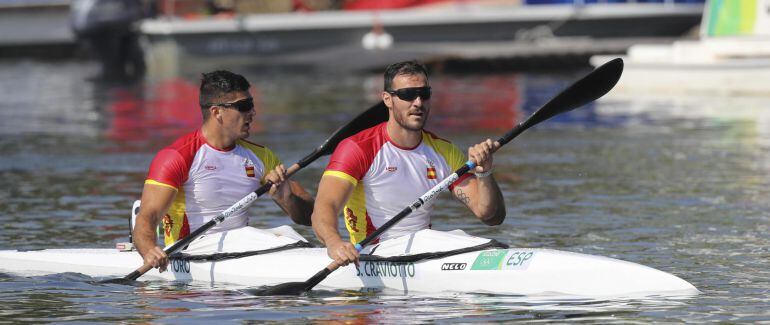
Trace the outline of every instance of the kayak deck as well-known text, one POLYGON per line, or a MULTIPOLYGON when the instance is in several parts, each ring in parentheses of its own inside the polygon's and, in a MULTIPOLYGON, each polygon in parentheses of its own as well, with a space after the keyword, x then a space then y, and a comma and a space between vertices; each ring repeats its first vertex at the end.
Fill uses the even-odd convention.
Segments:
MULTIPOLYGON (((668 273, 635 263, 610 258, 548 249, 509 248, 505 249, 490 249, 412 262, 394 262, 381 260, 361 261, 358 267, 349 265, 334 272, 320 284, 318 288, 337 289, 385 288, 408 292, 466 292, 523 295, 530 295, 617 296, 698 294, 698 290, 688 282, 668 273)), ((193 281, 250 286, 273 285, 286 282, 304 281, 331 262, 324 248, 298 248, 280 252, 219 261, 171 260, 167 272, 159 273, 155 268, 141 278, 151 280, 193 281)), ((121 277, 140 266, 143 262, 137 252, 121 252, 114 249, 50 249, 35 251, 0 251, 0 270, 27 275, 38 275, 68 272, 80 273, 93 277, 121 277)))

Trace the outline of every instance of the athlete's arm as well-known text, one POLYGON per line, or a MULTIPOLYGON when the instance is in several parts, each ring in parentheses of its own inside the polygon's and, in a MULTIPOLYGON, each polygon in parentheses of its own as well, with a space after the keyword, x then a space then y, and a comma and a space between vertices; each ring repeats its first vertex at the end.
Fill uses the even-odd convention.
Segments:
POLYGON ((342 239, 338 231, 338 216, 348 199, 354 188, 352 183, 344 179, 335 176, 325 175, 321 179, 316 198, 314 210, 312 216, 312 223, 313 229, 319 239, 327 248, 327 253, 338 265, 343 266, 352 262, 358 263, 359 253, 351 243, 342 239))
POLYGON ((144 186, 141 199, 141 207, 136 219, 136 223, 133 232, 133 237, 138 251, 143 258, 145 264, 149 264, 163 272, 166 268, 168 264, 168 258, 163 249, 156 245, 157 239, 156 228, 171 205, 177 192, 175 188, 159 185, 146 183, 144 186))
MULTIPOLYGON (((467 178, 460 183, 454 186, 453 193, 457 199, 464 203, 474 214, 478 218, 487 225, 500 225, 504 220, 506 215, 506 211, 503 197, 498 185, 492 174, 485 177, 471 177, 467 178)), ((469 159, 477 164, 473 172, 482 173, 491 170, 493 165, 493 159, 492 150, 498 148, 499 144, 489 139, 485 141, 469 148, 468 153, 469 159)))
POLYGON ((311 226, 311 215, 313 210, 314 200, 297 182, 290 180, 287 181, 286 171, 283 165, 280 164, 264 178, 276 184, 270 189, 270 194, 273 199, 291 218, 295 223, 307 226, 311 226))

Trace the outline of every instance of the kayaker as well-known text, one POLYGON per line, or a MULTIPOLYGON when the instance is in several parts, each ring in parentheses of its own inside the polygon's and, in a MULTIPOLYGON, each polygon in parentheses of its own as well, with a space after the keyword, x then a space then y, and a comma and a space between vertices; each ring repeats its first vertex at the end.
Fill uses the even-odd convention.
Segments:
MULTIPOLYGON (((418 62, 407 61, 389 65, 384 74, 384 89, 380 95, 389 111, 389 120, 346 139, 340 143, 332 155, 320 182, 312 218, 313 228, 320 241, 326 245, 329 257, 342 266, 358 260, 358 254, 352 243, 359 242, 461 166, 469 159, 477 164, 472 174, 466 174, 450 187, 454 196, 468 207, 478 219, 488 225, 502 224, 506 213, 501 191, 492 175, 493 167, 492 150, 500 145, 488 139, 469 148, 467 158, 457 146, 423 129, 429 116, 431 91, 426 68, 418 62), (350 235, 350 242, 343 241, 339 233, 337 215, 343 211, 345 225, 350 235)), ((382 234, 380 239, 385 240, 431 227, 432 203, 428 203, 382 234)))
MULTIPOLYGON (((243 76, 227 71, 216 71, 202 74, 199 101, 203 116, 203 124, 199 129, 181 137, 172 144, 158 152, 152 162, 143 188, 141 206, 133 233, 136 247, 146 263, 164 272, 169 260, 162 248, 156 245, 157 239, 155 229, 162 222, 167 246, 187 235, 256 189, 268 180, 275 184, 269 192, 272 198, 297 224, 310 225, 314 199, 297 183, 286 179, 286 170, 278 158, 269 148, 245 140, 249 135, 249 128, 255 114, 253 100, 249 92, 250 84, 243 76)), ((213 228, 208 233, 237 229, 248 225, 247 211, 241 211, 213 228)))

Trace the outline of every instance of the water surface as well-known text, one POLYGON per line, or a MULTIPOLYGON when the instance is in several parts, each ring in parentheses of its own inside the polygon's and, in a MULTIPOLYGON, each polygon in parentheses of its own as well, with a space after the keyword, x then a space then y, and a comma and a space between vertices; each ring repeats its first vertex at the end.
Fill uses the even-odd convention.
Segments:
MULTIPOLYGON (((500 227, 485 227, 449 195, 439 199, 433 224, 439 230, 459 229, 520 247, 540 247, 612 257, 647 265, 687 279, 704 293, 698 296, 616 300, 558 299, 472 294, 405 294, 396 292, 320 291, 296 298, 254 297, 221 285, 142 282, 134 286, 95 284, 90 277, 71 273, 36 276, 0 273, 0 323, 98 321, 185 323, 190 321, 209 322, 338 320, 356 322, 590 321, 600 323, 659 322, 770 322, 767 308, 770 290, 770 217, 768 211, 770 172, 770 99, 690 99, 645 97, 610 98, 539 125, 513 141, 495 156, 497 179, 504 191, 508 218, 500 227)), ((197 95, 198 71, 175 78, 132 83, 114 83, 92 80, 94 65, 78 62, 4 61, 0 63, 0 201, 0 249, 35 249, 81 247, 110 247, 126 237, 131 202, 140 196, 145 172, 154 153, 176 137, 200 125, 197 95)), ((254 86, 258 115, 250 140, 271 146, 287 164, 296 161, 322 142, 337 127, 376 102, 381 79, 377 74, 331 76, 242 70, 254 86)), ((574 71, 561 74, 435 74, 431 80, 435 92, 430 128, 463 147, 504 133, 585 71, 574 71)), ((266 199, 250 207, 252 226, 273 227, 290 222, 275 204, 266 199)), ((314 194, 325 160, 321 159, 298 174, 297 179, 314 194)), ((293 227, 307 238, 314 238, 311 228, 293 227)))

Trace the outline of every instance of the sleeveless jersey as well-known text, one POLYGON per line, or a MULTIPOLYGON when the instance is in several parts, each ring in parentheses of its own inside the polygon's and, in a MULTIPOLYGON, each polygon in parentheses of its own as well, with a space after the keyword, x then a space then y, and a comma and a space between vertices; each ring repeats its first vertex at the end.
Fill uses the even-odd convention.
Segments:
MULTIPOLYGON (((217 149, 207 144, 200 129, 180 138, 172 144, 158 152, 150 166, 148 176, 144 183, 170 187, 178 191, 173 202, 162 222, 165 235, 165 244, 169 245, 186 236, 193 230, 201 226, 259 187, 264 181, 264 175, 281 163, 273 152, 267 148, 244 140, 238 140, 235 146, 225 150, 217 149)), ((245 209, 229 217, 208 232, 212 233, 247 226, 248 218, 245 209)))
MULTIPOLYGON (((391 141, 387 132, 386 123, 382 123, 342 141, 334 151, 324 174, 344 179, 354 185, 354 189, 344 209, 345 224, 350 234, 350 242, 357 243, 393 217, 465 163, 466 157, 455 145, 424 130, 420 144, 413 148, 400 147, 391 141)), ((428 202, 382 234, 380 238, 384 240, 404 235, 430 227, 430 216, 434 202, 428 202)), ((466 176, 457 181, 462 181, 466 176)))

